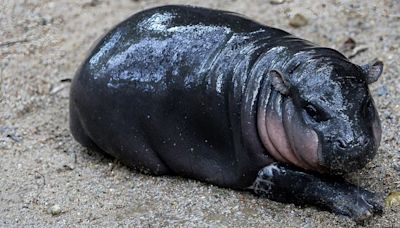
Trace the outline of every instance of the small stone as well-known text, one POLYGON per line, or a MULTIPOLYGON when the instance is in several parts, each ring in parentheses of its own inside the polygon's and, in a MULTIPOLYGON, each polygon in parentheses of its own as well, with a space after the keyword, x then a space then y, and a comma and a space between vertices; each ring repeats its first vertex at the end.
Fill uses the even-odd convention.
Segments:
POLYGON ((349 37, 348 37, 345 42, 344 42, 340 48, 341 51, 345 52, 352 51, 356 46, 356 42, 353 38, 349 37))
POLYGON ((76 168, 72 165, 68 165, 66 164, 62 166, 64 167, 62 168, 66 168, 64 169, 70 171, 75 169, 76 168))
POLYGON ((60 214, 61 214, 62 211, 60 206, 58 204, 54 204, 54 205, 48 208, 48 213, 54 216, 56 216, 60 214))
POLYGON ((286 1, 284 0, 270 0, 270 3, 274 5, 282 4, 286 1))
POLYGON ((387 207, 391 207, 395 205, 400 205, 400 192, 391 192, 387 197, 385 200, 385 204, 387 207))
POLYGON ((67 171, 71 171, 75 169, 76 168, 72 165, 66 164, 61 167, 62 168, 58 168, 55 170, 59 173, 67 171))
POLYGON ((41 19, 41 25, 42 25, 44 26, 53 22, 53 18, 51 16, 45 15, 47 16, 43 16, 41 19))
POLYGON ((377 89, 377 92, 378 96, 385 96, 389 95, 389 91, 386 85, 384 85, 380 87, 377 89))
POLYGON ((92 0, 88 2, 83 5, 85 7, 89 7, 87 6, 91 7, 94 7, 102 3, 101 2, 100 0, 92 0))
POLYGON ((294 15, 289 22, 289 25, 296 28, 304 26, 308 24, 308 21, 306 17, 301 14, 298 13, 294 15))

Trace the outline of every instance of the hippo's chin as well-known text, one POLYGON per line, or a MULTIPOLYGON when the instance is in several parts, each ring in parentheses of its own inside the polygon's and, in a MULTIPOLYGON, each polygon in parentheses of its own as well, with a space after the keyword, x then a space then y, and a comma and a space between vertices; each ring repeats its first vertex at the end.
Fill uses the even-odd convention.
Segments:
POLYGON ((359 148, 358 153, 351 151, 346 152, 348 153, 339 152, 341 153, 335 151, 329 150, 325 153, 323 151, 323 161, 321 161, 321 167, 323 167, 324 172, 334 175, 341 175, 353 172, 363 168, 375 157, 376 151, 372 149, 368 150, 360 150, 359 148), (354 156, 345 156, 351 154, 354 156), (353 155, 356 154, 356 156, 353 155))

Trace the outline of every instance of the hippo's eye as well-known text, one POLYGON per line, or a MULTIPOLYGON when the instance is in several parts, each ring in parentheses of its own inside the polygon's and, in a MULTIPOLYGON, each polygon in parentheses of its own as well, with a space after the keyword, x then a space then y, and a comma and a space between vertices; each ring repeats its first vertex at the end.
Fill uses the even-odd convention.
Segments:
POLYGON ((307 104, 304 108, 304 109, 308 115, 309 116, 314 120, 318 122, 326 121, 329 117, 324 111, 315 106, 311 104, 307 104))

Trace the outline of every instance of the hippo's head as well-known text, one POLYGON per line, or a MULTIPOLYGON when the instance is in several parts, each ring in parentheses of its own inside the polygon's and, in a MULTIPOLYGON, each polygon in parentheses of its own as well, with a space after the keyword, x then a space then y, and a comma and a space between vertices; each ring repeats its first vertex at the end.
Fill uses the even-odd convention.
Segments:
POLYGON ((378 148, 381 138, 381 130, 380 121, 367 85, 375 82, 382 73, 383 65, 381 61, 375 61, 360 67, 343 58, 320 58, 310 59, 287 70, 273 68, 269 70, 270 83, 272 87, 268 95, 263 97, 263 104, 259 106, 258 117, 258 128, 262 142, 271 155, 280 161, 289 163, 305 169, 339 174, 353 171, 362 167, 373 158, 378 148))

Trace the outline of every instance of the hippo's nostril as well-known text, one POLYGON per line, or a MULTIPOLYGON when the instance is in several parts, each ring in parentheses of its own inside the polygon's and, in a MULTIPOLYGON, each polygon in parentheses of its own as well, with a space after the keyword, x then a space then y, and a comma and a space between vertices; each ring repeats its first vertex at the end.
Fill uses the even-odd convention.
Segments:
POLYGON ((348 147, 347 143, 343 140, 342 139, 338 139, 336 143, 337 148, 344 150, 345 149, 348 147))
POLYGON ((346 141, 342 139, 338 139, 335 144, 336 148, 338 148, 340 150, 344 150, 356 147, 368 145, 370 141, 369 139, 365 137, 366 138, 360 138, 356 141, 354 141, 346 142, 346 141))
POLYGON ((361 141, 361 146, 365 146, 365 145, 369 144, 370 140, 369 138, 363 138, 361 141))

